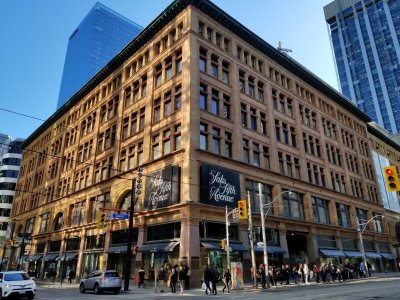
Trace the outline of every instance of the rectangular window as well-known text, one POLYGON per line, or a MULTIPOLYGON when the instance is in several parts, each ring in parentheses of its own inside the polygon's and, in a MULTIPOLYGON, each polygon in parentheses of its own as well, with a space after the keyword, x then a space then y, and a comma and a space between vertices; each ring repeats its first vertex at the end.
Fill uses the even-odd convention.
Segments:
POLYGON ((325 224, 329 224, 329 222, 328 201, 323 199, 315 198, 317 197, 312 197, 312 198, 313 218, 315 223, 316 222, 325 224))
POLYGON ((207 129, 207 125, 202 123, 200 123, 200 145, 199 145, 201 150, 207 150, 207 140, 208 136, 207 129))
POLYGON ((289 218, 300 219, 304 219, 304 212, 303 199, 301 194, 294 192, 290 193, 285 193, 283 194, 284 216, 289 218))

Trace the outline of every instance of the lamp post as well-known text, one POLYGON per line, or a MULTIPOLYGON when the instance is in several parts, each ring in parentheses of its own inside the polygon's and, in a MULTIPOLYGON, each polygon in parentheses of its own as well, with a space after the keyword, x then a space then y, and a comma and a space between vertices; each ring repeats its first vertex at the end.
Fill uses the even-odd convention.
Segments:
POLYGON ((280 193, 269 203, 262 203, 262 198, 261 183, 259 183, 259 196, 260 206, 261 222, 262 230, 263 244, 264 264, 266 275, 267 284, 268 288, 270 287, 269 274, 268 254, 265 227, 265 222, 264 217, 265 219, 266 215, 264 215, 264 206, 270 206, 277 200, 279 196, 285 193, 289 193, 289 197, 290 196, 294 195, 294 193, 290 191, 284 191, 280 193))
POLYGON ((366 272, 366 277, 369 273, 369 271, 366 259, 366 256, 364 247, 363 243, 363 239, 362 235, 368 224, 376 218, 384 218, 384 216, 382 215, 375 215, 367 221, 362 223, 359 222, 358 217, 357 220, 357 231, 360 242, 360 246, 363 258, 364 265, 366 272))
POLYGON ((22 259, 22 253, 24 250, 25 243, 29 241, 30 243, 31 238, 31 234, 27 233, 21 233, 22 237, 18 237, 18 239, 22 238, 20 252, 19 254, 18 267, 17 269, 20 270, 22 266, 21 257, 22 259))
POLYGON ((67 250, 67 236, 65 233, 64 240, 64 260, 61 260, 61 268, 60 285, 64 284, 63 283, 64 275, 65 266, 66 262, 67 250))
POLYGON ((129 283, 131 267, 131 249, 132 245, 133 227, 133 217, 134 213, 135 197, 135 186, 136 180, 132 179, 131 197, 130 202, 129 215, 129 219, 127 243, 126 261, 125 266, 124 290, 124 291, 128 291, 129 289, 129 283))

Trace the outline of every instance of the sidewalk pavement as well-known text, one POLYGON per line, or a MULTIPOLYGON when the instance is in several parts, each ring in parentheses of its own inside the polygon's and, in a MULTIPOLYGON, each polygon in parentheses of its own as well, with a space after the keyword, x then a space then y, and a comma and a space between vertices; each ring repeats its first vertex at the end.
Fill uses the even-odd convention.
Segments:
MULTIPOLYGON (((156 292, 154 286, 154 282, 146 281, 147 287, 145 288, 138 288, 134 280, 130 280, 129 291, 125 292, 122 287, 121 293, 144 294, 160 293, 160 289, 158 286, 156 292)), ((51 282, 36 281, 38 287, 50 288, 69 289, 75 289, 77 292, 79 289, 79 283, 73 283, 63 282, 63 285, 59 282, 51 282)), ((354 279, 346 280, 346 282, 355 282, 368 280, 372 280, 382 278, 400 278, 400 272, 388 272, 386 273, 372 273, 370 277, 358 279, 354 279)), ((204 294, 204 290, 200 289, 200 285, 188 290, 184 290, 184 295, 200 295, 204 294)), ((292 288, 304 286, 300 283, 296 284, 291 280, 290 285, 286 285, 284 282, 281 286, 279 281, 277 286, 271 286, 271 289, 282 288, 292 288)), ((245 283, 242 291, 257 290, 263 290, 259 284, 258 288, 254 288, 251 283, 245 283)), ((223 286, 222 282, 217 285, 218 292, 220 292, 223 286)), ((315 278, 307 285, 319 285, 315 282, 315 278)), ((169 288, 163 287, 166 294, 171 293, 169 288)), ((180 290, 177 286, 177 294, 179 294, 180 290)), ((337 280, 334 284, 340 284, 337 280)))

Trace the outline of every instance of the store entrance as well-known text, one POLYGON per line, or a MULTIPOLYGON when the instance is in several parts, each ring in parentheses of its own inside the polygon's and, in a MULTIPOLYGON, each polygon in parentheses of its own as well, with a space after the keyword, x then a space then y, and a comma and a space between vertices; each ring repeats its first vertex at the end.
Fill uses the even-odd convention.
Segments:
POLYGON ((287 241, 289 253, 289 260, 290 264, 294 264, 303 263, 305 262, 308 263, 307 245, 307 238, 306 234, 295 232, 288 232, 287 235, 287 241))

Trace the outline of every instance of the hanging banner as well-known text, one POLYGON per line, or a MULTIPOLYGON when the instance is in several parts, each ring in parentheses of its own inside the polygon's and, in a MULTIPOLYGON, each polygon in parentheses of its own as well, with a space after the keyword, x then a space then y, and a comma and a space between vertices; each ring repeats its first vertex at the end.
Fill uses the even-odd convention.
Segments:
POLYGON ((179 166, 173 166, 162 170, 146 175, 146 182, 145 195, 144 206, 146 210, 156 209, 179 203, 180 201, 180 170, 179 166))
POLYGON ((201 174, 201 189, 200 202, 211 205, 220 206, 237 207, 237 203, 240 198, 240 188, 239 173, 213 165, 202 165, 200 170, 201 174))

